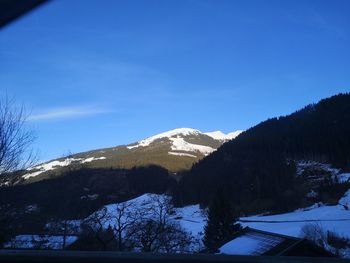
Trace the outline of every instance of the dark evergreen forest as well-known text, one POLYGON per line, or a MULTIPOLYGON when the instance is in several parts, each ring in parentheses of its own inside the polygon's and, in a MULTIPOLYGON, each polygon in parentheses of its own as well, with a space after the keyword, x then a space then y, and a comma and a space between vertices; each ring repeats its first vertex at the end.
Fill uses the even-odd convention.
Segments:
POLYGON ((40 213, 48 217, 77 218, 84 218, 102 206, 111 203, 122 202, 136 197, 145 193, 155 193, 160 194, 165 192, 175 184, 175 180, 169 176, 168 171, 161 167, 153 166, 147 167, 137 167, 130 169, 80 169, 71 171, 62 176, 40 181, 34 183, 2 188, 0 192, 0 207, 4 210, 8 207, 17 211, 23 209, 24 213, 27 206, 35 204, 40 207, 40 213))
POLYGON ((301 205, 306 189, 303 189, 303 179, 296 177, 296 160, 312 160, 331 164, 335 167, 350 170, 350 93, 338 95, 322 100, 318 103, 309 105, 291 115, 269 119, 251 128, 240 135, 236 139, 224 144, 215 152, 193 165, 191 170, 182 174, 182 179, 174 191, 174 199, 177 205, 197 203, 207 206, 213 198, 217 189, 223 189, 232 203, 242 214, 246 214, 269 210, 278 212, 293 209, 301 205))

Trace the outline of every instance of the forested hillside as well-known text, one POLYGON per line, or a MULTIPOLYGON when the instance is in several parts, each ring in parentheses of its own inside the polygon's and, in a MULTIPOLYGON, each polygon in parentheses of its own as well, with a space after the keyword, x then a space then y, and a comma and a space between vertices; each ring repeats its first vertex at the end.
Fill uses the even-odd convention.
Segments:
POLYGON ((56 218, 64 219, 81 218, 85 217, 102 206, 107 204, 125 201, 136 197, 146 193, 156 193, 160 194, 165 192, 175 184, 175 179, 171 178, 166 169, 156 166, 150 166, 148 167, 137 167, 129 170, 123 169, 81 169, 68 172, 65 175, 48 180, 44 180, 28 184, 2 188, 0 192, 0 218, 1 227, 0 232, 5 228, 12 229, 12 232, 31 231, 37 231, 41 229, 49 219, 56 218))
MULTIPOLYGON (((282 117, 269 119, 244 132, 235 139, 224 144, 215 152, 193 165, 192 169, 184 175, 180 183, 173 193, 178 205, 194 203, 208 204, 218 190, 227 192, 228 197, 240 213, 246 213, 270 210, 277 211, 283 211, 297 207, 302 204, 305 193, 303 177, 296 176, 296 163, 301 160, 313 160, 322 163, 329 163, 334 166, 346 170, 350 169, 350 93, 337 95, 323 100, 316 104, 312 104, 290 115, 282 117)), ((327 191, 334 192, 333 186, 329 186, 327 191)), ((321 184, 327 184, 324 180, 321 184)))

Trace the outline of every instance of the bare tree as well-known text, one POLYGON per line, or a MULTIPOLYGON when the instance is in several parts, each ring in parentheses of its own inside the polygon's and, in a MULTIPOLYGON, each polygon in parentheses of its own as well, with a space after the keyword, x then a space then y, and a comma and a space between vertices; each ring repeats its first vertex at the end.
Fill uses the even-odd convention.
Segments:
POLYGON ((89 216, 88 218, 83 221, 82 226, 82 238, 83 242, 88 242, 93 243, 96 241, 98 242, 97 247, 93 247, 93 249, 108 250, 115 249, 115 237, 111 225, 106 226, 106 224, 110 222, 110 216, 106 207, 103 208, 89 216))
POLYGON ((174 209, 169 196, 163 195, 153 195, 151 199, 152 205, 149 209, 153 218, 161 225, 165 225, 169 220, 170 219, 170 215, 172 214, 174 209))
POLYGON ((122 251, 131 249, 132 245, 132 239, 129 238, 132 236, 132 226, 139 224, 145 215, 145 211, 137 207, 135 203, 130 201, 116 204, 111 216, 111 220, 113 227, 114 232, 116 236, 117 244, 117 250, 122 251))
POLYGON ((196 241, 192 235, 184 230, 180 225, 171 218, 174 209, 169 197, 162 195, 156 195, 151 198, 151 205, 143 209, 146 209, 145 216, 142 220, 136 224, 134 224, 129 228, 128 236, 130 236, 134 239, 134 243, 141 251, 146 252, 176 253, 181 252, 189 252, 196 241))
POLYGON ((79 226, 74 223, 74 222, 67 219, 62 219, 58 217, 53 217, 46 225, 44 231, 47 235, 52 236, 60 236, 62 237, 62 241, 61 248, 64 249, 67 247, 67 240, 69 236, 74 235, 78 235, 79 233, 79 226))
POLYGON ((35 160, 35 157, 32 151, 29 151, 29 146, 31 145, 35 138, 31 131, 26 130, 25 126, 25 122, 27 118, 23 107, 16 108, 14 101, 6 98, 0 101, 0 175, 6 173, 14 171, 14 170, 23 169, 33 164, 35 160))
POLYGON ((44 235, 45 234, 41 234, 39 235, 32 235, 32 237, 30 243, 31 243, 33 248, 36 249, 45 249, 50 248, 50 244, 48 236, 44 235))
POLYGON ((301 229, 301 235, 305 238, 313 242, 319 246, 323 248, 325 248, 327 243, 327 234, 321 224, 317 223, 307 223, 309 224, 305 224, 301 229))
POLYGON ((96 249, 126 251, 131 250, 147 252, 175 253, 182 252, 189 252, 194 249, 197 243, 193 236, 182 228, 179 223, 172 218, 174 208, 167 196, 158 196, 154 195, 151 199, 141 203, 131 201, 120 203, 108 208, 104 207, 87 218, 82 225, 83 229, 79 249, 96 249))
POLYGON ((193 236, 184 230, 178 223, 174 222, 168 221, 164 224, 159 223, 159 221, 151 219, 146 219, 136 225, 133 225, 131 229, 133 230, 132 236, 133 236, 135 240, 135 244, 141 251, 146 252, 171 253, 182 253, 191 252, 191 249, 196 245, 196 241, 193 236))

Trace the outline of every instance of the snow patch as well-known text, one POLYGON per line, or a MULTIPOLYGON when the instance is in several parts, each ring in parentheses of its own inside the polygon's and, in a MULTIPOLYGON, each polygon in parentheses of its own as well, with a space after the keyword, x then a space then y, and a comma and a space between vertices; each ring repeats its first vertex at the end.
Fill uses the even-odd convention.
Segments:
POLYGON ((139 141, 137 145, 129 146, 126 147, 129 149, 133 149, 133 148, 149 146, 151 143, 158 139, 165 138, 170 138, 174 136, 178 136, 180 135, 184 136, 193 135, 197 135, 201 133, 199 130, 197 130, 189 128, 179 128, 177 129, 176 129, 161 133, 157 135, 153 136, 150 137, 143 140, 139 141))
POLYGON ((336 175, 337 179, 337 180, 339 183, 343 183, 350 182, 350 173, 343 173, 336 175))
POLYGON ((87 158, 84 160, 80 162, 82 163, 86 163, 98 160, 103 160, 107 158, 105 157, 91 157, 87 158))
POLYGON ((53 170, 58 167, 62 167, 69 166, 71 163, 76 162, 84 163, 93 162, 91 161, 106 159, 106 157, 100 157, 96 158, 94 157, 90 157, 85 159, 81 158, 67 158, 61 161, 57 160, 49 162, 26 169, 29 171, 36 170, 33 172, 27 173, 22 176, 22 178, 27 179, 32 178, 30 177, 35 177, 47 171, 53 170))
POLYGON ((180 151, 199 152, 205 155, 207 155, 216 150, 208 146, 201 145, 188 143, 184 139, 180 137, 175 137, 177 138, 169 138, 172 142, 171 150, 176 151, 180 151))
POLYGON ((217 131, 204 133, 204 134, 209 136, 216 140, 227 141, 225 140, 230 140, 236 138, 239 134, 243 132, 242 130, 238 130, 227 134, 225 134, 221 131, 217 131))
POLYGON ((169 155, 182 156, 184 156, 196 158, 197 156, 191 154, 178 152, 168 152, 169 155))

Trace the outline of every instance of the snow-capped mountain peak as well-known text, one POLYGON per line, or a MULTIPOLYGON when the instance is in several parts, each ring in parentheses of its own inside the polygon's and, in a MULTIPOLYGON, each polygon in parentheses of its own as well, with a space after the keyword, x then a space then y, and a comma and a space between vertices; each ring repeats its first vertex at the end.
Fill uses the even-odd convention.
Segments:
MULTIPOLYGON (((215 140, 224 141, 226 141, 235 138, 243 131, 239 130, 226 134, 220 131, 217 131, 204 133, 198 130, 190 128, 178 128, 172 130, 161 133, 150 137, 140 141, 135 145, 127 146, 129 147, 126 148, 131 149, 139 147, 145 147, 150 145, 154 141, 159 139, 166 138, 174 142, 174 138, 183 138, 187 136, 194 135, 206 135, 210 137, 215 140)), ((205 152, 206 154, 210 152, 212 152, 206 148, 205 152)))
POLYGON ((204 133, 204 134, 209 136, 213 138, 213 139, 220 140, 224 141, 233 139, 239 135, 239 134, 243 132, 242 130, 238 130, 227 134, 225 134, 221 131, 217 131, 204 133))
POLYGON ((148 146, 153 142, 158 139, 165 138, 181 137, 186 136, 199 134, 202 133, 198 130, 193 129, 189 128, 179 128, 175 129, 158 134, 145 139, 140 141, 135 145, 131 146, 128 146, 128 149, 136 148, 141 146, 146 147, 144 146, 148 146))
POLYGON ((245 131, 243 130, 236 130, 238 131, 231 132, 226 135, 227 138, 229 139, 233 139, 235 138, 243 132, 245 131))

